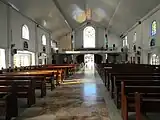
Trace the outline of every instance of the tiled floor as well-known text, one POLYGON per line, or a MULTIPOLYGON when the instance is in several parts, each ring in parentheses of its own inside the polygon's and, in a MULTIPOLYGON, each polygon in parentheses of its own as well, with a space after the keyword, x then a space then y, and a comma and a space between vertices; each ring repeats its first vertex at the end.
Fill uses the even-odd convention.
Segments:
MULTIPOLYGON (((37 98, 36 105, 35 105, 30 108, 24 110, 24 111, 18 119, 19 120, 111 120, 109 114, 110 108, 109 110, 105 102, 106 98, 103 98, 108 96, 104 95, 105 90, 101 79, 100 78, 97 72, 92 69, 92 72, 91 70, 87 70, 83 72, 80 72, 71 77, 70 80, 66 80, 64 84, 59 87, 58 87, 53 91, 47 90, 47 96, 44 98, 37 98)), ((114 120, 118 120, 120 119, 116 119, 114 120)), ((108 105, 110 104, 109 102, 108 105)))

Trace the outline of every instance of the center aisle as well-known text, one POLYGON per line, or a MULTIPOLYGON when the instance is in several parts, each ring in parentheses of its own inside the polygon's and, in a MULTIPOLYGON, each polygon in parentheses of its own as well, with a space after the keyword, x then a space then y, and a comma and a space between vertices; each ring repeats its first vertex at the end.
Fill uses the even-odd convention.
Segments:
POLYGON ((47 90, 47 96, 44 98, 37 98, 37 100, 36 105, 32 106, 33 107, 26 109, 18 120, 70 120, 110 120, 109 117, 108 111, 105 103, 104 96, 104 91, 101 90, 101 87, 104 86, 101 79, 96 71, 94 69, 92 70, 85 70, 87 71, 77 73, 68 80, 67 81, 66 79, 64 84, 58 87, 53 91, 47 90))

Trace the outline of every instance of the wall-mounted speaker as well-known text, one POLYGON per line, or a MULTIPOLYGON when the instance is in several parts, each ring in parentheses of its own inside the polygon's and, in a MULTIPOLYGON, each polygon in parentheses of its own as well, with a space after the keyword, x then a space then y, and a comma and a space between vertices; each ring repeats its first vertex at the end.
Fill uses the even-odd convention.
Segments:
POLYGON ((17 49, 13 49, 13 54, 17 54, 17 49))
POLYGON ((113 51, 113 49, 111 48, 108 50, 113 51))
POLYGON ((137 51, 137 55, 141 55, 141 52, 139 51, 137 51))
POLYGON ((39 53, 39 56, 42 56, 42 53, 39 53))
POLYGON ((134 52, 136 52, 136 45, 134 45, 133 48, 134 52))
POLYGON ((46 53, 46 49, 44 45, 43 48, 43 52, 46 53))
POLYGON ((120 38, 123 38, 123 34, 122 35, 121 33, 120 38))
POLYGON ((124 52, 124 50, 125 49, 121 48, 121 52, 124 52))
POLYGON ((106 44, 106 48, 108 51, 108 44, 106 44))
POLYGON ((141 21, 138 21, 138 24, 141 24, 141 21))

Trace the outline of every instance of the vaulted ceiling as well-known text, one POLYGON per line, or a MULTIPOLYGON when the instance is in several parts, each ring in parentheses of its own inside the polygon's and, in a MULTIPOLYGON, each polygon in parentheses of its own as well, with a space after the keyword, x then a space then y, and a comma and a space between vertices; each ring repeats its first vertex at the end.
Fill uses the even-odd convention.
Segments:
POLYGON ((3 0, 13 4, 18 10, 27 16, 31 18, 49 30, 53 33, 56 39, 60 38, 59 37, 64 35, 69 32, 73 29, 73 30, 79 27, 83 24, 84 24, 86 20, 85 11, 89 9, 90 11, 91 9, 91 21, 99 25, 116 34, 116 35, 120 35, 124 32, 128 30, 130 28, 139 20, 143 17, 150 11, 158 5, 160 4, 160 0, 3 0))

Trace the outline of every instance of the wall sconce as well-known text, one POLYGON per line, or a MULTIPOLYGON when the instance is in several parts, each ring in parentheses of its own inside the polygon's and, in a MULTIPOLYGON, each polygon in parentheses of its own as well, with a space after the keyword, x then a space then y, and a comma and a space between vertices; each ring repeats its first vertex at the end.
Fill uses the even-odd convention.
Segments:
POLYGON ((15 44, 11 44, 11 50, 14 46, 15 48, 15 44))
POLYGON ((11 55, 14 56, 12 55, 17 54, 17 49, 13 49, 15 46, 15 44, 11 44, 11 55))
POLYGON ((108 37, 106 33, 105 35, 106 39, 108 37))

